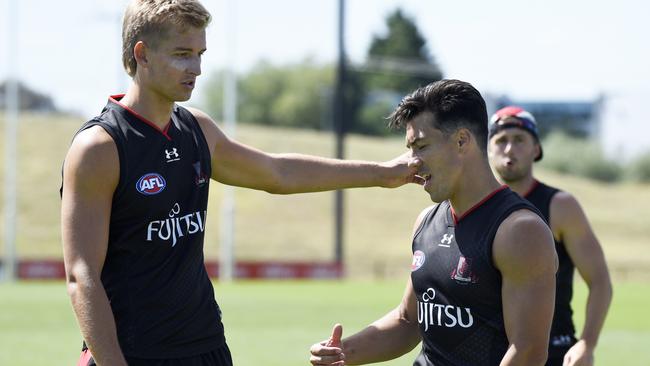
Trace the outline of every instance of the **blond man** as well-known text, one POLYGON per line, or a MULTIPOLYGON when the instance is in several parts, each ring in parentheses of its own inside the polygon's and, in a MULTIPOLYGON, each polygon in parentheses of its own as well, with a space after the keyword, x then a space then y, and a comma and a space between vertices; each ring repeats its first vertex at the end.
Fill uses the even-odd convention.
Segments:
POLYGON ((123 64, 133 81, 125 95, 112 95, 101 114, 84 124, 73 140, 65 160, 62 190, 62 234, 68 289, 84 342, 80 365, 212 365, 225 366, 233 364, 226 344, 220 310, 204 266, 203 247, 209 180, 281 194, 370 186, 395 187, 416 180, 417 160, 406 156, 384 163, 345 161, 294 154, 269 154, 229 139, 208 115, 196 109, 185 109, 175 102, 189 100, 201 71, 201 57, 206 50, 206 29, 211 16, 197 0, 135 0, 126 9, 123 26, 123 64))

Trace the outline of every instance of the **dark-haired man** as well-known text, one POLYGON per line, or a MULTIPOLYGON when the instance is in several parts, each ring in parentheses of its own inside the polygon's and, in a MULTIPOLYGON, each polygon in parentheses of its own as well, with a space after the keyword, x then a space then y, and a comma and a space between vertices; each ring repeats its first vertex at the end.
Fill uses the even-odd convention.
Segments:
POLYGON ((590 366, 594 364, 594 350, 612 298, 612 286, 602 249, 578 201, 570 194, 540 182, 533 176, 533 163, 542 159, 543 153, 539 138, 536 120, 531 113, 517 106, 508 106, 497 111, 490 119, 488 155, 492 166, 500 180, 536 206, 550 225, 554 238, 559 260, 559 268, 556 279, 556 293, 555 310, 550 337, 548 366, 590 366), (586 318, 580 339, 576 340, 571 307, 574 268, 576 267, 589 288, 586 310, 586 318))
POLYGON ((329 340, 312 345, 310 362, 314 365, 354 365, 385 361, 407 353, 422 340, 422 351, 414 364, 420 366, 543 366, 546 360, 549 335, 553 312, 557 260, 551 231, 533 206, 496 180, 489 166, 487 155, 487 115, 485 103, 479 92, 468 83, 456 80, 442 80, 418 89, 404 98, 391 117, 391 125, 406 128, 406 143, 413 155, 423 161, 419 174, 425 180, 424 189, 436 204, 424 210, 415 221, 412 243, 413 257, 411 271, 401 303, 393 310, 358 333, 343 339, 341 325, 336 325, 329 340))

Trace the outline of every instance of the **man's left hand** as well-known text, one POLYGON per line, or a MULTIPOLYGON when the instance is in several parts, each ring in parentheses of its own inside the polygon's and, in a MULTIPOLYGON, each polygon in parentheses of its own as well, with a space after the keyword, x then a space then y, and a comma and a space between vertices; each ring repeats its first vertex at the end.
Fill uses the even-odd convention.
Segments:
POLYGON ((584 340, 580 340, 568 350, 564 357, 563 366, 593 366, 594 362, 593 348, 589 347, 584 340))

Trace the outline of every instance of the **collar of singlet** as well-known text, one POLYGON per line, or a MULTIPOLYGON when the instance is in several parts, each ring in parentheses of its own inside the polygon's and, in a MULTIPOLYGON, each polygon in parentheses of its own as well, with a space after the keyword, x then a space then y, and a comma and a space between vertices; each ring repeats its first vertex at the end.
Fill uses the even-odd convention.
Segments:
POLYGON ((535 179, 534 179, 532 184, 526 193, 521 197, 526 198, 538 187, 539 184, 539 181, 535 179))
POLYGON ((457 216, 453 207, 450 201, 450 207, 453 219, 456 226, 460 221, 466 217, 471 213, 477 209, 487 201, 495 195, 501 191, 508 188, 507 184, 502 186, 492 192, 470 208, 464 213, 459 217, 457 216))
POLYGON ((160 133, 164 136, 169 140, 172 140, 168 133, 171 125, 171 119, 167 124, 164 129, 159 128, 155 123, 149 120, 121 102, 120 101, 124 96, 126 94, 118 94, 116 95, 112 95, 109 97, 109 101, 119 106, 135 117, 139 120, 146 124, 160 133))

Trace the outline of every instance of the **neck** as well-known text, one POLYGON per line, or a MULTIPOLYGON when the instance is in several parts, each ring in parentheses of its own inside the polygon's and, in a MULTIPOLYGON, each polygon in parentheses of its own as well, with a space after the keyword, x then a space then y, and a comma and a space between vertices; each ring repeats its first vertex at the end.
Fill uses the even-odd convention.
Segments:
POLYGON ((485 159, 476 159, 476 163, 467 165, 461 174, 461 179, 449 200, 457 217, 460 217, 475 205, 491 193, 500 188, 501 184, 498 182, 485 159))
POLYGON ((528 175, 518 180, 514 181, 502 182, 508 185, 510 189, 517 193, 523 197, 528 193, 529 193, 531 188, 532 188, 536 181, 532 174, 528 174, 528 175))
POLYGON ((162 130, 166 127, 170 120, 174 103, 168 100, 166 100, 151 92, 147 92, 146 90, 136 83, 132 83, 124 97, 122 98, 121 103, 130 108, 146 119, 153 123, 162 130))

